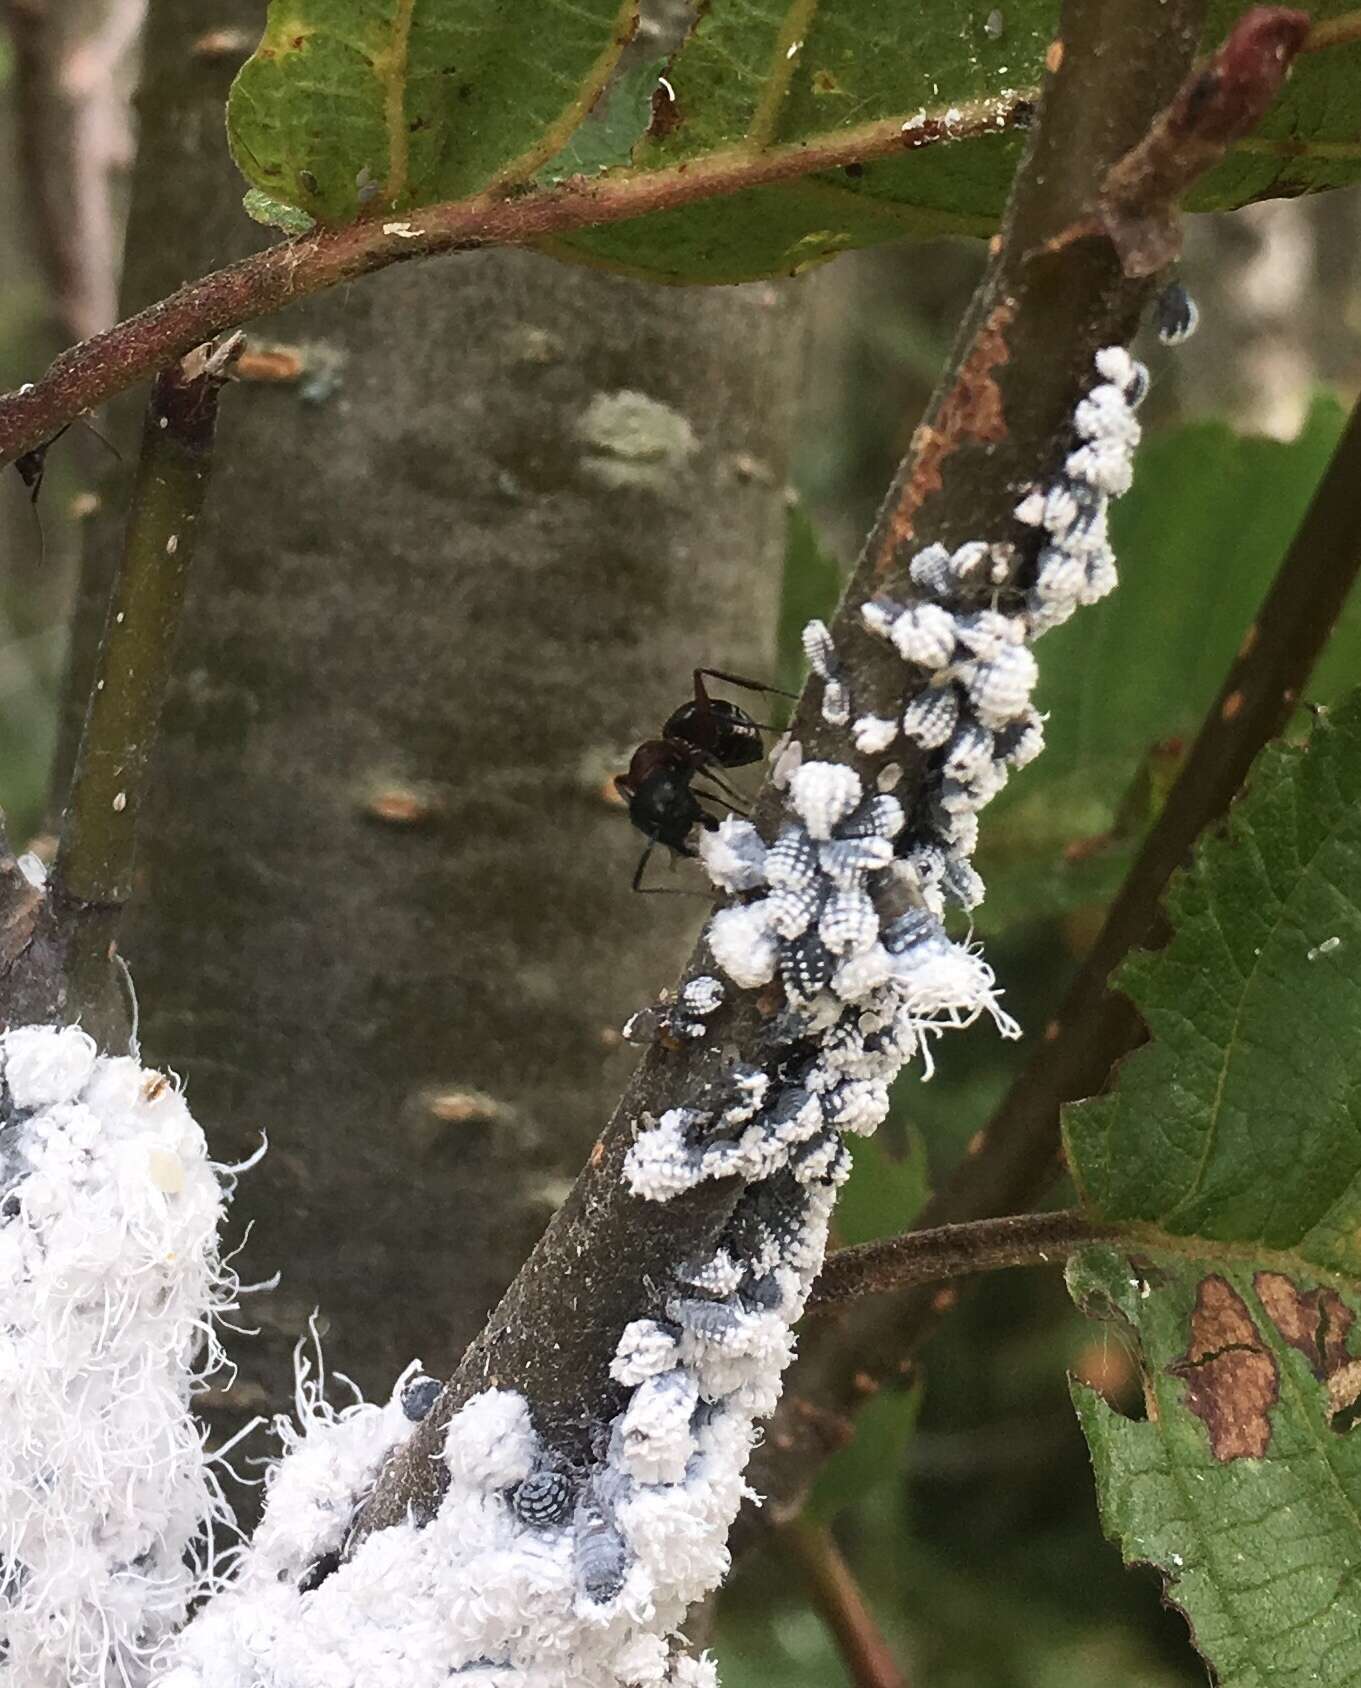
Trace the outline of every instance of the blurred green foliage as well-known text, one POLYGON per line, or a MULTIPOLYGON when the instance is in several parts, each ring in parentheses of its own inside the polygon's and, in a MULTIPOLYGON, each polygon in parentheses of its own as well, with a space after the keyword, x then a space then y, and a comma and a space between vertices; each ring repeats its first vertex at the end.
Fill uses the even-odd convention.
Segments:
MULTIPOLYGON (((1169 428, 1146 439, 1133 492, 1116 507, 1113 525, 1123 584, 1113 599, 1046 639, 1039 649, 1049 749, 987 813, 981 861, 990 893, 977 921, 1027 1041, 1005 1044, 985 1025, 944 1043, 930 1084, 911 1073, 896 1089, 894 1114, 877 1139, 857 1146, 856 1167, 837 1216, 842 1243, 903 1230, 933 1179, 956 1162, 1031 1051, 1171 777, 1289 543, 1344 424, 1341 405, 1320 395, 1294 441, 1244 438, 1216 420, 1169 428)), ((982 1282, 931 1343, 917 1387, 874 1397, 855 1443, 830 1460, 813 1494, 813 1514, 833 1526, 884 1631, 899 1647, 913 1679, 948 1688, 1084 1688, 1107 1681, 1144 1688, 1205 1680, 1181 1618, 1161 1605, 1153 1576, 1125 1570, 1098 1526, 1089 1459, 1068 1404, 1066 1373, 1098 1380, 1127 1415, 1140 1416, 1137 1379, 1122 1347, 1075 1316, 1053 1275, 1025 1272, 982 1282)), ((742 1570, 723 1602, 716 1642, 729 1688, 846 1683, 845 1667, 827 1633, 810 1621, 800 1576, 776 1549, 742 1570)), ((832 613, 841 579, 805 510, 792 512, 780 654, 782 684, 802 673, 797 634, 808 615, 832 613)), ((1335 699, 1361 672, 1361 605, 1348 607, 1309 689, 1310 700, 1335 699)), ((834 481, 835 431, 820 427, 815 457, 820 504, 834 481)))

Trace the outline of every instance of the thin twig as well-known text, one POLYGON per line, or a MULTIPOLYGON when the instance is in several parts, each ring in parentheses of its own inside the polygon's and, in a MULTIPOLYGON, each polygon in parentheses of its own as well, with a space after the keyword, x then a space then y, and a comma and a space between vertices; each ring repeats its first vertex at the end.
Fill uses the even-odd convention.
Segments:
POLYGON ((791 1521, 780 1533, 781 1543, 802 1573, 813 1602, 834 1637, 854 1688, 908 1688, 908 1679, 876 1621, 853 1573, 828 1527, 803 1518, 791 1521))
POLYGON ((1301 11, 1262 6, 1246 14, 1213 57, 1190 78, 1144 139, 1108 171, 1100 200, 1100 217, 1107 233, 1116 246, 1128 275, 1153 275, 1174 261, 1182 248, 1178 202, 1191 186, 1225 156, 1229 146, 1255 128, 1274 100, 1308 34, 1309 17, 1301 11))
POLYGON ((1076 1249, 1092 1243, 1119 1240, 1119 1228, 1096 1225, 1075 1209, 1034 1215, 1018 1215, 913 1231, 891 1238, 837 1251, 829 1256, 809 1298, 808 1311, 825 1310, 870 1296, 915 1285, 933 1284, 1004 1268, 1060 1264, 1076 1249))
POLYGON ((901 154, 943 142, 1001 131, 1030 116, 1035 91, 1019 89, 1009 97, 966 102, 904 122, 897 118, 860 125, 822 141, 784 145, 754 154, 745 148, 717 151, 702 159, 644 173, 622 170, 594 179, 581 178, 510 196, 489 194, 428 206, 399 218, 365 221, 337 229, 318 229, 217 270, 63 354, 36 383, 0 398, 0 466, 48 439, 70 419, 104 402, 206 340, 328 287, 412 258, 497 245, 524 245, 592 226, 609 224, 901 154))
POLYGON ((197 524, 209 478, 220 389, 245 339, 239 334, 215 349, 201 348, 161 374, 153 385, 119 572, 115 583, 51 883, 52 902, 80 920, 83 937, 70 956, 76 1010, 103 997, 109 955, 121 910, 132 891, 136 830, 169 677, 197 524))
POLYGON ((1051 1185, 1059 1170, 1059 1106, 1098 1092, 1118 1059, 1143 1040, 1143 1026, 1126 998, 1108 992, 1110 977, 1132 948, 1164 940, 1159 904, 1171 875, 1186 862, 1197 839, 1226 815, 1261 749, 1286 727, 1361 569, 1361 409, 1357 404, 1275 579, 1251 623, 1156 822, 1141 847, 1057 1016, 989 1123, 981 1144, 921 1216, 928 1222, 968 1219, 1029 1206, 1051 1185))

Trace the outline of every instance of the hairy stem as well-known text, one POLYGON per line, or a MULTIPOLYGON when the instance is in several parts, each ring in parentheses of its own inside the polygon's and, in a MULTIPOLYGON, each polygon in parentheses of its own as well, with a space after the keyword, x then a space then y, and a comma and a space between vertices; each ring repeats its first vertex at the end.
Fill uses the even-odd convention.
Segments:
POLYGON ((114 586, 53 873, 52 898, 79 913, 84 937, 71 953, 77 1004, 100 999, 120 912, 132 892, 136 831, 169 676, 198 520, 210 472, 220 388, 244 338, 238 334, 215 350, 203 348, 162 373, 152 387, 120 567, 114 586))
POLYGON ((809 1298, 808 1311, 826 1310, 867 1296, 915 1285, 925 1285, 1004 1268, 1061 1264, 1073 1250, 1091 1243, 1115 1240, 1121 1234, 1118 1228, 1095 1225, 1075 1210, 1033 1215, 1018 1215, 913 1231, 895 1237, 837 1251, 829 1256, 809 1298))
POLYGON ((583 178, 509 197, 490 193, 423 208, 401 220, 366 221, 338 229, 319 229, 268 248, 201 278, 60 356, 38 382, 0 398, 0 465, 44 442, 73 417, 97 406, 205 340, 326 288, 414 258, 495 245, 525 245, 590 226, 612 223, 894 155, 976 134, 995 134, 1033 110, 1034 90, 1021 90, 1007 100, 989 99, 963 103, 904 124, 896 118, 851 128, 824 142, 787 144, 754 155, 742 147, 662 170, 583 178))
POLYGON ((838 1546, 828 1526, 800 1518, 781 1530, 780 1541, 802 1574, 812 1600, 833 1635, 854 1688, 908 1688, 908 1678, 876 1622, 852 1570, 838 1546))

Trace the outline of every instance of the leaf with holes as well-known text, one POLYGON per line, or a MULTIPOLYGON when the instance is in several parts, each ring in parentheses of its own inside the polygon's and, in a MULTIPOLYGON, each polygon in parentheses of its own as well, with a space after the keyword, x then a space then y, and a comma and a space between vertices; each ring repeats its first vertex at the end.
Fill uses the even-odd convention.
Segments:
POLYGON ((1297 1266, 1252 1265, 1148 1250, 1135 1256, 1090 1249, 1070 1266, 1069 1283, 1080 1306, 1115 1323, 1137 1350, 1144 1384, 1147 1418, 1130 1420, 1084 1384, 1072 1384, 1074 1402, 1091 1450, 1103 1523, 1131 1562, 1153 1564, 1163 1573, 1167 1599, 1182 1610, 1220 1688, 1351 1688, 1361 1676, 1361 1531, 1361 1436, 1348 1428, 1361 1381, 1356 1349, 1357 1286, 1341 1286, 1297 1266))
MULTIPOLYGON (((272 0, 265 37, 235 82, 228 115, 233 152, 253 186, 328 223, 560 179, 568 172, 708 172, 716 194, 687 206, 547 242, 555 254, 661 279, 716 282, 799 271, 840 251, 909 235, 988 234, 995 226, 1018 160, 1058 17, 1058 0, 1009 0, 997 7, 947 0, 924 7, 886 7, 881 0, 708 0, 660 78, 634 64, 606 87, 634 20, 632 0, 554 0, 519 10, 488 0, 272 0), (718 195, 717 186, 775 154, 787 155, 800 173, 785 184, 718 195)), ((1194 205, 1210 209, 1344 184, 1361 174, 1361 44, 1305 57, 1264 125, 1199 186, 1194 205)), ((1213 46, 1242 9, 1236 0, 1212 0, 1204 41, 1213 46)), ((1322 20, 1348 10, 1346 0, 1322 0, 1313 13, 1322 20)))
POLYGON ((1089 1250, 1069 1270, 1079 1303, 1116 1323, 1138 1350, 1148 1410, 1145 1422, 1126 1420, 1085 1388, 1074 1393, 1093 1454, 1104 1521, 1130 1558, 1157 1564, 1223 1685, 1352 1684, 1361 1672, 1361 1534, 1361 1441, 1346 1433, 1361 1387, 1357 1315, 1361 1308, 1361 698, 1319 720, 1306 747, 1272 747, 1260 758, 1224 836, 1210 841, 1167 899, 1174 935, 1164 951, 1136 956, 1118 979, 1145 1018, 1151 1041, 1125 1062, 1112 1093, 1065 1111, 1069 1165, 1091 1217, 1129 1228, 1126 1248, 1089 1250))
POLYGON ((564 146, 600 94, 636 24, 636 0, 542 0, 528 8, 507 7, 499 0, 272 0, 263 39, 233 84, 228 111, 229 137, 236 162, 254 186, 326 223, 343 223, 372 211, 397 211, 525 182, 564 146))

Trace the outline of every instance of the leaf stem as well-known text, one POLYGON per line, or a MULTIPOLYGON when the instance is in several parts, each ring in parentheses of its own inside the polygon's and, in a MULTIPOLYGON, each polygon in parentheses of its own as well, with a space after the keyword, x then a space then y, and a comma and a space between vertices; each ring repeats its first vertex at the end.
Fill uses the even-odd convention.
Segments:
POLYGON ((170 296, 60 355, 38 381, 0 398, 0 466, 49 439, 65 424, 215 336, 338 283, 417 257, 504 244, 524 245, 579 229, 613 223, 901 154, 943 142, 1002 131, 1029 116, 1037 93, 1025 88, 1005 99, 988 97, 902 121, 899 117, 858 125, 824 141, 790 143, 753 156, 744 143, 700 160, 645 172, 620 171, 513 194, 488 193, 423 208, 398 220, 370 220, 335 229, 320 229, 266 249, 187 284, 170 296))
POLYGON ((779 1539, 802 1573, 812 1600, 834 1637, 854 1688, 908 1688, 908 1679, 873 1616, 853 1572, 827 1526, 801 1517, 782 1527, 779 1539))
POLYGON ((132 892, 136 829, 169 676, 199 515, 208 483, 220 388, 245 339, 239 333, 216 349, 201 348, 156 377, 148 407, 121 562, 114 586, 51 882, 52 900, 80 919, 84 938, 70 953, 77 1009, 100 1000, 120 911, 132 892))
POLYGON ((1117 1241, 1124 1233, 1117 1227, 1095 1225, 1076 1209, 1032 1215, 1018 1215, 915 1230, 891 1238, 839 1250, 829 1256, 808 1300, 809 1311, 823 1311, 867 1296, 916 1285, 936 1284, 952 1279, 1004 1268, 1061 1264, 1073 1250, 1093 1242, 1117 1241))

